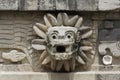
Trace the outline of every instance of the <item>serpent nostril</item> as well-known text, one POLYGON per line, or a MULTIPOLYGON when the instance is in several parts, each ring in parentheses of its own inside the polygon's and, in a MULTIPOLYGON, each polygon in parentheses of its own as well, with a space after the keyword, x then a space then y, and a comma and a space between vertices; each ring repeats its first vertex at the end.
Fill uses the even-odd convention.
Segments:
POLYGON ((59 36, 59 39, 64 39, 64 36, 59 36))

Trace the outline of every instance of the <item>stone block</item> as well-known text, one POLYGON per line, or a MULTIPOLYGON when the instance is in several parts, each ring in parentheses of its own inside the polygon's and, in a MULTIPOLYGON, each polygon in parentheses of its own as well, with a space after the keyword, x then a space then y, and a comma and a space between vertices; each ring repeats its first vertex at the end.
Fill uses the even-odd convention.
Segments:
POLYGON ((18 10, 18 6, 19 0, 0 0, 0 10, 18 10))
POLYGON ((98 9, 102 11, 103 10, 104 11, 105 10, 109 10, 120 9, 120 0, 99 0, 98 9))
POLYGON ((25 0, 24 5, 24 10, 38 10, 38 0, 25 0))
POLYGON ((69 0, 68 2, 69 10, 76 10, 76 0, 69 0))
POLYGON ((90 72, 86 73, 87 72, 83 73, 85 72, 71 73, 48 73, 46 72, 42 73, 28 72, 23 72, 25 73, 21 72, 3 72, 5 73, 1 73, 0 78, 0 79, 5 80, 9 80, 7 79, 12 80, 62 80, 60 79, 65 80, 95 80, 95 73, 94 72, 88 73, 90 72))
POLYGON ((20 10, 24 11, 31 10, 37 10, 35 11, 40 10, 72 10, 77 11, 75 10, 82 11, 99 11, 97 10, 101 11, 108 10, 120 9, 120 1, 118 0, 0 0, 0 10, 20 10))
POLYGON ((92 73, 80 72, 76 72, 78 73, 52 73, 48 76, 50 76, 50 80, 61 80, 62 77, 62 80, 95 80, 95 73, 94 72, 92 73))
POLYGON ((76 1, 74 0, 56 0, 56 5, 55 3, 56 7, 56 10, 76 10, 76 1))
POLYGON ((70 80, 95 80, 95 73, 94 72, 90 73, 86 72, 80 72, 76 73, 74 75, 74 72, 71 76, 72 79, 70 80))
POLYGON ((56 0, 56 10, 68 10, 69 8, 68 4, 69 0, 56 0))
POLYGON ((109 73, 105 74, 101 73, 100 75, 100 73, 96 75, 96 79, 94 80, 120 80, 120 74, 118 73, 116 73, 112 74, 114 73, 109 73))
POLYGON ((105 73, 101 72, 84 72, 70 73, 46 73, 48 72, 41 73, 27 72, 22 73, 24 72, 1 72, 0 79, 3 80, 9 80, 7 79, 12 80, 62 80, 60 79, 65 80, 120 80, 120 72, 103 72, 105 73))
POLYGON ((76 4, 77 9, 75 10, 79 10, 78 11, 80 10, 89 11, 96 11, 97 9, 97 4, 98 0, 76 0, 76 2, 77 6, 76 4))
POLYGON ((48 74, 46 73, 40 73, 26 72, 28 73, 24 72, 18 72, 20 73, 16 72, 12 72, 4 73, 5 72, 1 73, 0 77, 1 79, 2 80, 9 80, 7 79, 12 80, 50 80, 48 74))
POLYGON ((39 0, 39 10, 55 10, 55 0, 39 0))

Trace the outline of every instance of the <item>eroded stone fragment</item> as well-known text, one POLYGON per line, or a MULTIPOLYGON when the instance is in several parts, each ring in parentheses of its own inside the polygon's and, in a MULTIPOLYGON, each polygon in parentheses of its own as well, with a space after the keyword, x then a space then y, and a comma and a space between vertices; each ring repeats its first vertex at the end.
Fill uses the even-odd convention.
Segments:
POLYGON ((9 52, 4 52, 2 53, 2 57, 7 60, 10 60, 12 62, 17 62, 22 60, 26 57, 25 53, 16 51, 17 50, 13 50, 9 52))
POLYGON ((104 65, 108 65, 112 64, 112 56, 109 55, 105 55, 102 60, 104 65))

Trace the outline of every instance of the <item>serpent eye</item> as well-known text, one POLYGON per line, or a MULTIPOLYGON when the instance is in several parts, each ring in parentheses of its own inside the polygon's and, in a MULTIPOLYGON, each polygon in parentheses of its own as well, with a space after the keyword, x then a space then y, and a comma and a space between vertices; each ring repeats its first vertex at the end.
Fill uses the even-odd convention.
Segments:
POLYGON ((71 33, 67 33, 66 36, 66 38, 70 39, 73 38, 73 34, 71 33))
POLYGON ((53 39, 57 39, 58 37, 58 35, 54 33, 51 35, 52 40, 53 39))

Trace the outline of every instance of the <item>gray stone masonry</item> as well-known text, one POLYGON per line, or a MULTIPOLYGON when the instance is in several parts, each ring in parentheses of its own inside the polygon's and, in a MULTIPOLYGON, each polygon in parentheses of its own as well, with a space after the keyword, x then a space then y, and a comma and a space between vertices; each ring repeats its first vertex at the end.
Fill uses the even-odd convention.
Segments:
POLYGON ((1 72, 0 79, 3 80, 9 80, 7 79, 12 80, 120 80, 120 72, 83 72, 69 73, 45 73, 47 72, 43 73, 38 72, 40 73, 35 72, 37 73, 29 72, 8 72, 4 73, 6 72, 1 72))
POLYGON ((78 11, 101 11, 116 10, 120 10, 120 0, 0 0, 0 10, 13 10, 28 11, 32 11, 47 10, 63 10, 78 11))

